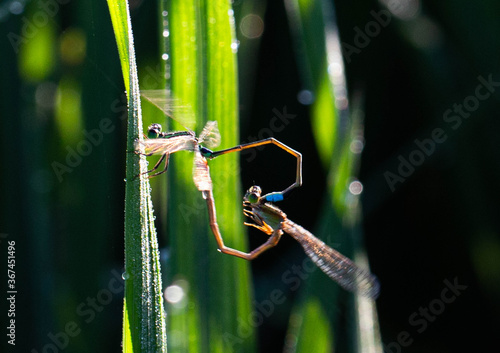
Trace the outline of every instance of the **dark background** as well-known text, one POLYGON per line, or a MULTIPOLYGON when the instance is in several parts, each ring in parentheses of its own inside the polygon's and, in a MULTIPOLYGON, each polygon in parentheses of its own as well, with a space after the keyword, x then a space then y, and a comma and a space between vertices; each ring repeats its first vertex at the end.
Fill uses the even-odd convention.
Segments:
MULTIPOLYGON (((365 144, 359 178, 364 183, 363 208, 365 237, 372 270, 381 279, 382 291, 377 304, 383 341, 387 352, 447 352, 488 350, 495 346, 494 336, 499 327, 499 263, 500 255, 498 189, 500 132, 498 120, 499 93, 496 89, 473 110, 458 123, 456 112, 445 114, 457 105, 471 102, 481 77, 500 83, 499 15, 500 5, 492 1, 476 3, 443 1, 439 2, 420 1, 421 14, 408 22, 393 16, 389 24, 358 53, 344 55, 348 83, 351 90, 362 89, 365 97, 365 144), (384 175, 388 172, 398 174, 402 159, 408 162, 412 153, 420 150, 415 141, 431 140, 434 129, 443 129, 446 140, 429 147, 423 161, 391 189, 384 175), (450 304, 441 305, 446 281, 467 287, 450 304)), ((288 104, 290 111, 297 112, 302 122, 307 119, 307 110, 293 102, 293 98, 301 88, 290 38, 282 4, 269 2, 266 17, 266 31, 262 39, 252 116, 252 123, 282 101, 288 104)), ((287 207, 287 215, 311 230, 321 203, 316 201, 326 177, 318 162, 307 124, 288 128, 284 139, 304 154, 304 185, 287 207), (289 205, 297 201, 297 210, 289 205)), ((375 18, 369 12, 382 10, 376 2, 360 2, 336 1, 335 5, 342 44, 354 45, 358 31, 375 18)), ((253 267, 266 272, 266 268, 257 263, 253 267)), ((243 186, 253 182, 244 178, 243 186)))

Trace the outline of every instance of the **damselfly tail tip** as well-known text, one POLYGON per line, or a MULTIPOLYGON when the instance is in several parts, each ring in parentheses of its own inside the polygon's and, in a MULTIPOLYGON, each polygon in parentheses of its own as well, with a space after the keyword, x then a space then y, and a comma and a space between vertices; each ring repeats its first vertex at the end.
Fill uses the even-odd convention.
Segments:
POLYGON ((367 278, 367 279, 358 284, 358 287, 359 293, 366 297, 370 299, 375 300, 377 299, 380 293, 380 284, 376 276, 372 274, 367 278))

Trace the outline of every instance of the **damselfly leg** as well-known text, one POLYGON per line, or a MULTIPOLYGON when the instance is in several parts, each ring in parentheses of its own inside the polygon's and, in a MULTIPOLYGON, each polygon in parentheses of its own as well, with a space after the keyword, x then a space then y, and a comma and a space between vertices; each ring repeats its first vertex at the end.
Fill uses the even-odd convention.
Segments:
MULTIPOLYGON (((244 210, 244 214, 254 222, 250 223, 245 222, 244 224, 255 228, 271 236, 265 244, 275 244, 283 232, 287 233, 300 243, 306 253, 310 258, 321 270, 345 289, 365 296, 374 299, 378 296, 380 287, 379 283, 376 277, 368 272, 358 267, 354 262, 326 244, 304 228, 288 219, 285 213, 275 206, 268 202, 265 196, 261 196, 261 189, 257 186, 253 186, 247 192, 245 196, 243 206, 249 208, 244 210)), ((268 246, 264 251, 270 247, 268 246)))
POLYGON ((275 202, 281 201, 288 196, 291 191, 295 188, 302 186, 302 157, 301 153, 293 149, 281 142, 273 138, 267 138, 262 140, 250 143, 243 144, 230 148, 218 151, 213 151, 207 158, 213 159, 218 156, 223 155, 229 153, 242 151, 247 149, 256 148, 265 145, 272 144, 282 149, 293 156, 297 158, 296 173, 296 179, 294 183, 282 191, 280 192, 275 192, 265 195, 268 201, 275 202))

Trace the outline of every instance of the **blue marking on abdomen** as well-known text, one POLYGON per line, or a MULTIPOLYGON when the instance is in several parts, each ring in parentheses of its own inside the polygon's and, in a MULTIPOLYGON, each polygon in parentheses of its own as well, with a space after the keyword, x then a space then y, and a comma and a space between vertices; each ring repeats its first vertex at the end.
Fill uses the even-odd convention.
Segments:
POLYGON ((272 193, 266 196, 266 201, 273 202, 278 202, 283 200, 284 198, 282 194, 280 193, 272 193))

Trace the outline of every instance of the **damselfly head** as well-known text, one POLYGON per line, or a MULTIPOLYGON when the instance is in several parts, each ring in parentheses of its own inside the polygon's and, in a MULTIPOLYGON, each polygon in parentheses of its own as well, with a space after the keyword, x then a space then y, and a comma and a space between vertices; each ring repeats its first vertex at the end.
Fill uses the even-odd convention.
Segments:
POLYGON ((249 202, 252 204, 254 204, 258 202, 261 195, 262 191, 260 187, 255 185, 248 189, 248 190, 244 197, 244 200, 249 202))
POLYGON ((162 129, 162 127, 160 124, 156 123, 152 124, 148 127, 148 138, 152 139, 157 138, 159 137, 162 129))

